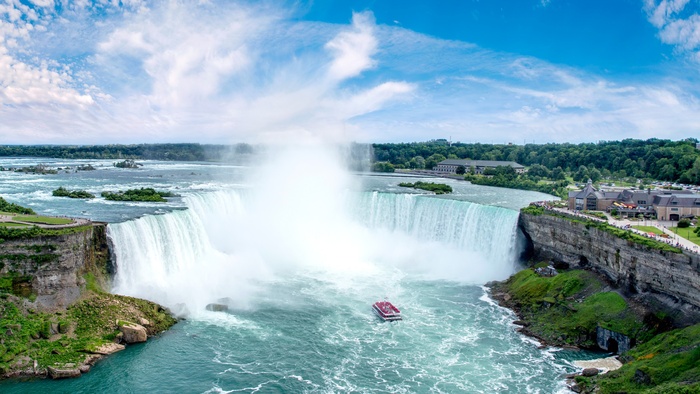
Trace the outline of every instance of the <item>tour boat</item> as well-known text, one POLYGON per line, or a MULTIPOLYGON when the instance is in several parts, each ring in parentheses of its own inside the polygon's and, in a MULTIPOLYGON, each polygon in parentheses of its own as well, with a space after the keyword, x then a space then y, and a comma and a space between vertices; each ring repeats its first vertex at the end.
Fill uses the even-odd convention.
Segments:
POLYGON ((402 318, 400 310, 388 301, 376 301, 372 307, 374 311, 379 317, 385 321, 390 321, 401 320, 402 318))

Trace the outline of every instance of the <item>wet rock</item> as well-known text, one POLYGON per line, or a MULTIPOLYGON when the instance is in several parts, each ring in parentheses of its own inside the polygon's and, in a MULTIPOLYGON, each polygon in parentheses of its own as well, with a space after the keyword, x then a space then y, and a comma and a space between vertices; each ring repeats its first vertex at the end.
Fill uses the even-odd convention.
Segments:
POLYGON ((81 373, 86 373, 90 371, 91 367, 90 365, 84 364, 82 365, 80 365, 79 368, 78 368, 81 373))
POLYGON ((125 346, 120 344, 114 343, 107 343, 102 345, 93 351, 94 353, 104 355, 108 355, 125 349, 125 346))
POLYGON ((103 358, 103 355, 97 354, 92 354, 87 356, 83 364, 86 365, 92 366, 93 365, 98 361, 103 358))
POLYGON ((599 370, 596 368, 586 368, 581 372, 581 376, 590 377, 595 376, 599 374, 599 370))
POLYGON ((147 327, 151 325, 150 321, 144 318, 139 318, 138 321, 139 324, 145 327, 147 327))
POLYGON ((56 379, 73 378, 78 377, 82 374, 79 369, 74 367, 68 367, 64 366, 63 368, 48 367, 48 371, 49 375, 52 379, 56 379))
POLYGON ((575 383, 569 386, 570 390, 576 393, 580 393, 584 390, 577 384, 575 383))
POLYGON ((529 326, 529 323, 526 322, 521 320, 517 320, 513 321, 513 324, 521 326, 529 326))
POLYGON ((211 303, 207 305, 206 306, 206 310, 210 311, 219 312, 224 312, 228 311, 228 306, 223 304, 211 303))
POLYGON ((147 338, 147 332, 144 326, 134 323, 127 323, 119 326, 119 330, 123 333, 123 339, 126 344, 146 342, 147 338))

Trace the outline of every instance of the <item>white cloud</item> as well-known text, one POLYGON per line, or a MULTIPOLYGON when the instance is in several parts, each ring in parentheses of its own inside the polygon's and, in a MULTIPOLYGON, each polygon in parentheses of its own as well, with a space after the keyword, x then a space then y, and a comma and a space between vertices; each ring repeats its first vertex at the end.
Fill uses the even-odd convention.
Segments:
MULTIPOLYGON (((291 141, 302 139, 381 141, 422 140, 452 136, 453 140, 494 142, 559 141, 655 137, 678 139, 694 135, 700 127, 700 105, 692 79, 661 77, 655 79, 628 77, 623 81, 528 57, 486 50, 469 43, 434 38, 394 25, 377 25, 371 13, 355 13, 348 25, 298 21, 293 11, 276 4, 179 1, 160 2, 122 1, 73 2, 48 13, 14 0, 0 6, 0 139, 9 143, 79 143, 192 141, 196 142, 291 141)), ((697 56, 693 16, 688 16, 683 0, 647 4, 650 19, 661 19, 660 37, 697 56)))
POLYGON ((334 55, 334 59, 328 72, 330 77, 339 80, 356 76, 366 69, 370 68, 375 64, 371 57, 376 51, 377 45, 377 41, 374 35, 374 27, 375 23, 373 15, 369 12, 353 14, 351 30, 341 32, 332 40, 326 44, 326 48, 330 50, 334 55))
MULTIPOLYGON (((93 98, 88 94, 82 93, 71 87, 72 80, 68 67, 50 67, 55 64, 46 60, 33 64, 23 61, 14 56, 10 51, 17 48, 30 39, 33 30, 43 30, 44 26, 40 24, 32 24, 38 18, 33 9, 19 2, 8 2, 0 7, 0 15, 5 15, 5 20, 0 19, 0 106, 6 106, 27 105, 31 106, 42 105, 64 105, 74 107, 81 107, 93 104, 93 98)), ((52 2, 37 2, 39 6, 53 6, 52 2)))
POLYGON ((657 4, 656 0, 645 0, 644 8, 647 13, 648 19, 655 27, 659 29, 659 37, 663 43, 676 46, 679 51, 689 54, 690 58, 694 60, 700 60, 700 15, 693 13, 687 16, 686 6, 691 0, 663 0, 657 4))

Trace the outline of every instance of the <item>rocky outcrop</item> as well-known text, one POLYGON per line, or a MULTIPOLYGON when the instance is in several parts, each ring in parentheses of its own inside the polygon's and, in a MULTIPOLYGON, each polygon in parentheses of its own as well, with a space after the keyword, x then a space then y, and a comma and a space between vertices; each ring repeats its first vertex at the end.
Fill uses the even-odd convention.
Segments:
POLYGON ((68 365, 64 368, 60 368, 48 367, 48 372, 49 376, 53 379, 59 379, 79 377, 81 373, 80 369, 76 367, 73 363, 72 365, 68 365))
POLYGON ((616 236, 601 229, 561 217, 545 214, 537 215, 521 212, 518 225, 528 241, 533 258, 540 260, 551 260, 558 264, 589 269, 602 274, 616 287, 620 289, 627 295, 643 299, 654 309, 672 311, 676 320, 691 322, 698 320, 700 304, 700 255, 688 252, 676 253, 654 249, 616 236))
POLYGON ((626 352, 634 346, 634 342, 627 336, 601 327, 597 327, 596 332, 596 340, 598 347, 607 351, 620 354, 626 352))
POLYGON ((5 240, 0 245, 0 276, 12 281, 12 293, 31 299, 37 307, 44 310, 62 309, 76 301, 87 284, 86 277, 97 286, 106 289, 110 267, 110 257, 106 234, 106 223, 94 223, 89 226, 84 226, 71 233, 52 236, 43 236, 27 239, 5 240))
POLYGON ((118 322, 119 330, 123 335, 122 338, 123 341, 128 344, 146 342, 147 338, 147 332, 146 328, 138 324, 129 322, 118 322))

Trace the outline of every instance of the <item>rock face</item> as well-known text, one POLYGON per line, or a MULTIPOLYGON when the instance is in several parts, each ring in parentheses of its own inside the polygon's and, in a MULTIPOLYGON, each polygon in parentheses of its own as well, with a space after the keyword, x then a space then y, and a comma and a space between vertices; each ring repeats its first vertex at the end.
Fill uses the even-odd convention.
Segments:
POLYGON ((123 334, 123 340, 128 344, 135 343, 146 342, 147 338, 147 332, 144 326, 134 323, 129 323, 125 324, 120 324, 119 329, 123 334))
POLYGON ((536 215, 520 213, 518 225, 528 242, 528 248, 537 260, 552 260, 575 267, 591 269, 604 275, 614 285, 630 295, 641 294, 655 299, 657 303, 662 304, 684 314, 692 315, 697 318, 700 305, 700 255, 688 252, 680 253, 666 252, 654 249, 626 240, 594 227, 587 228, 585 224, 546 214, 536 215))
POLYGON ((13 278, 13 292, 24 297, 36 296, 35 306, 49 310, 62 309, 78 299, 85 284, 84 274, 90 273, 106 289, 107 274, 111 269, 109 252, 106 234, 106 223, 93 223, 93 225, 75 233, 53 236, 45 236, 28 239, 6 240, 0 245, 0 276, 9 276, 13 278))
POLYGON ((634 344, 630 338, 624 335, 601 327, 597 327, 596 332, 597 345, 602 349, 615 353, 621 354, 629 350, 634 344))
POLYGON ((51 378, 56 379, 71 378, 78 377, 82 374, 79 368, 60 368, 48 367, 48 372, 51 378))

